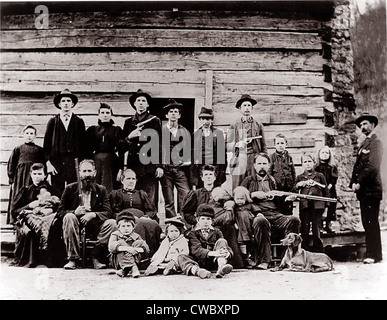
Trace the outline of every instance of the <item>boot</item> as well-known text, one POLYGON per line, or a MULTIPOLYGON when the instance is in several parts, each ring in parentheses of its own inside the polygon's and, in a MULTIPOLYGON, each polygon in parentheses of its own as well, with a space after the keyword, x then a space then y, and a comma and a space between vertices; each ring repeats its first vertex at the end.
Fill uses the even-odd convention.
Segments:
POLYGON ((200 277, 201 279, 210 278, 211 278, 211 272, 203 268, 199 268, 198 266, 193 266, 191 269, 191 273, 196 276, 200 277))
POLYGON ((216 276, 216 278, 222 278, 227 274, 229 274, 232 270, 233 269, 232 265, 228 264, 223 264, 225 265, 220 266, 217 271, 216 276))
POLYGON ((242 254, 243 261, 245 268, 250 269, 251 269, 256 265, 254 261, 250 259, 250 257, 246 254, 242 254))

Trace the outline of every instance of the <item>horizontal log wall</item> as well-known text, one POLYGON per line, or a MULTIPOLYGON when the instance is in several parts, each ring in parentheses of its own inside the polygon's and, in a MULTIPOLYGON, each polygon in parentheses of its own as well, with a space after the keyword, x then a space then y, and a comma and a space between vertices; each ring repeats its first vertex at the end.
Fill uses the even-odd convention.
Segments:
POLYGON ((74 111, 84 119, 87 127, 97 122, 96 112, 100 102, 106 102, 113 107, 115 124, 122 126, 125 119, 134 112, 128 104, 128 96, 140 88, 158 98, 195 98, 195 126, 198 126, 197 114, 203 105, 214 108, 215 124, 224 130, 240 115, 234 104, 241 94, 247 93, 259 101, 252 113, 264 124, 269 151, 274 152, 273 139, 278 132, 286 133, 289 141, 289 151, 293 156, 299 173, 301 153, 305 150, 314 150, 325 143, 324 109, 332 108, 332 103, 327 101, 325 93, 332 90, 330 83, 324 81, 323 67, 328 62, 322 54, 322 33, 326 20, 308 12, 283 11, 277 7, 272 10, 224 10, 218 6, 216 10, 169 9, 132 11, 125 9, 120 10, 118 5, 113 11, 71 12, 71 7, 65 12, 49 12, 49 29, 35 29, 35 20, 38 15, 31 12, 3 14, 1 18, 1 63, 0 166, 0 195, 3 212, 8 194, 8 180, 6 174, 6 163, 13 148, 22 143, 21 129, 28 123, 36 125, 38 133, 36 143, 42 145, 47 120, 59 111, 52 104, 53 95, 67 87, 79 95, 79 102, 74 111))

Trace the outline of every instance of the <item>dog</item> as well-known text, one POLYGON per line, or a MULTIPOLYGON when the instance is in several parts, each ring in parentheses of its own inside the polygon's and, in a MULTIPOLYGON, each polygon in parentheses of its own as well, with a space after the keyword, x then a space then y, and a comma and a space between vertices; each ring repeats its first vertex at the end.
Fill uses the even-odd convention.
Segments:
POLYGON ((307 272, 322 272, 329 271, 333 270, 333 261, 326 254, 322 253, 315 253, 307 251, 301 248, 302 239, 300 235, 295 233, 289 233, 285 238, 281 240, 281 244, 288 247, 285 252, 284 256, 281 261, 280 265, 270 270, 279 271, 286 269, 290 271, 307 272))

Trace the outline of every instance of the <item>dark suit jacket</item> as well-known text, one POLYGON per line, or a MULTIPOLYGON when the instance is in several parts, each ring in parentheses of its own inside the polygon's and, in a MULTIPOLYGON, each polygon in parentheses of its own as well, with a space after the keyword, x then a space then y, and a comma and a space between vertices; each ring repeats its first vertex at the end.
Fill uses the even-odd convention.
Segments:
POLYGON ((354 166, 350 186, 351 188, 353 183, 360 183, 360 189, 356 193, 358 199, 360 200, 366 197, 370 197, 382 200, 382 186, 380 170, 382 158, 382 144, 375 134, 372 134, 372 136, 366 139, 360 147, 358 151, 356 162, 354 166))
POLYGON ((130 133, 136 129, 139 122, 146 121, 154 116, 148 113, 145 118, 140 121, 136 112, 135 115, 125 120, 123 128, 123 144, 124 152, 128 151, 127 163, 127 167, 133 169, 136 173, 138 179, 147 174, 154 174, 157 167, 161 167, 161 142, 160 144, 161 136, 161 121, 158 117, 154 118, 145 124, 143 126, 143 131, 147 129, 155 130, 158 136, 152 136, 152 141, 158 141, 158 153, 159 151, 158 158, 159 156, 158 163, 152 163, 145 165, 140 161, 140 152, 142 147, 148 143, 147 141, 140 141, 139 137, 134 138, 129 140, 128 137, 130 133))
MULTIPOLYGON (((210 230, 208 238, 206 240, 203 236, 201 230, 192 230, 188 231, 185 235, 189 241, 190 252, 193 257, 200 262, 205 263, 208 257, 208 253, 214 250, 214 247, 217 240, 221 238, 224 238, 222 232, 217 228, 212 229, 214 230, 210 230)), ((227 248, 231 255, 233 255, 231 248, 227 248)))
POLYGON ((66 131, 58 113, 48 121, 44 139, 43 148, 44 148, 46 160, 50 160, 54 166, 61 160, 60 154, 66 153, 70 153, 74 155, 74 158, 79 157, 80 161, 84 158, 84 154, 86 150, 85 145, 85 139, 86 133, 84 121, 78 116, 73 113, 69 124, 68 131, 66 131))
MULTIPOLYGON (((95 218, 100 221, 104 221, 108 219, 114 219, 111 208, 109 202, 107 189, 103 186, 95 183, 93 186, 93 189, 91 193, 91 211, 96 213, 97 217, 95 218)), ((58 208, 57 217, 62 219, 67 213, 72 212, 79 206, 79 200, 78 183, 72 183, 67 185, 64 191, 58 208)))

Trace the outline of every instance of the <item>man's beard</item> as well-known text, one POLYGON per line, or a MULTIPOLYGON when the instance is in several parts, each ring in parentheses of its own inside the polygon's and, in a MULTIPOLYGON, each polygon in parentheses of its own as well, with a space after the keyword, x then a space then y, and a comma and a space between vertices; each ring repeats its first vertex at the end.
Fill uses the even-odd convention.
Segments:
POLYGON ((90 191, 92 188, 93 183, 94 185, 95 177, 91 176, 86 176, 81 179, 82 185, 82 190, 86 191, 90 191))
POLYGON ((261 169, 258 173, 259 176, 262 177, 266 176, 267 172, 263 169, 261 169))

